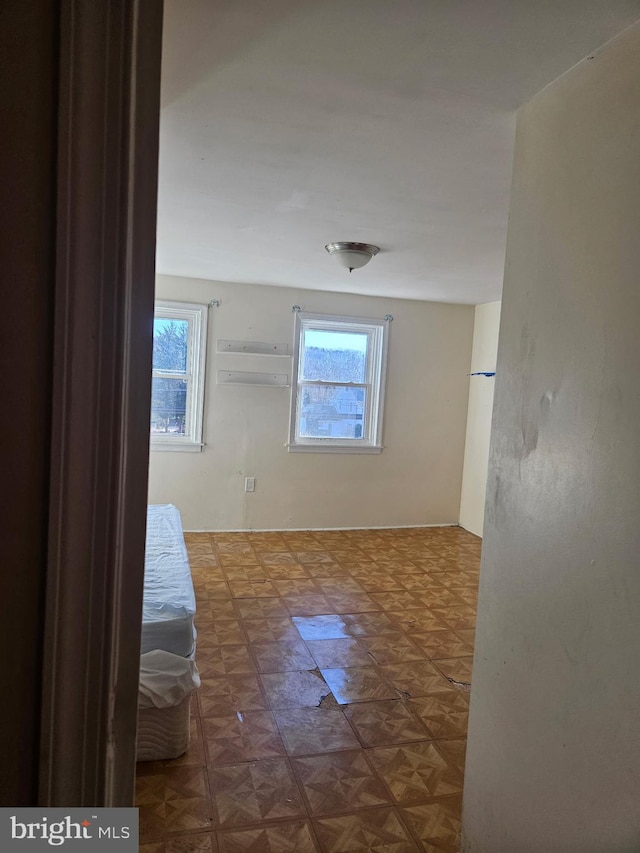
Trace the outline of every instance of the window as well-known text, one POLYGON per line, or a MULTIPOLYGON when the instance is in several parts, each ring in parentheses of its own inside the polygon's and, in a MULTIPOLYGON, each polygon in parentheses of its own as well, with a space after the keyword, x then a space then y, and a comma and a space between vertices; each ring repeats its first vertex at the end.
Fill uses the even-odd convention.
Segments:
POLYGON ((383 320, 335 317, 313 314, 297 313, 296 320, 290 440, 289 451, 381 452, 382 421, 388 323, 383 320))
POLYGON ((151 423, 151 450, 202 450, 204 375, 206 347, 207 305, 172 302, 156 302, 154 317, 151 423))

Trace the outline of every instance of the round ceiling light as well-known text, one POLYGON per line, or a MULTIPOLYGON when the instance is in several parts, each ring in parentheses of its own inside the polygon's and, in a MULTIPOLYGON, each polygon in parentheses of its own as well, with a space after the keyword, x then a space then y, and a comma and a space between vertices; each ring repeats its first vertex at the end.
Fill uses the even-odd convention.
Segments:
POLYGON ((325 248, 340 264, 351 272, 366 265, 371 259, 375 255, 380 251, 379 247, 370 244, 355 242, 342 241, 326 244, 325 248))

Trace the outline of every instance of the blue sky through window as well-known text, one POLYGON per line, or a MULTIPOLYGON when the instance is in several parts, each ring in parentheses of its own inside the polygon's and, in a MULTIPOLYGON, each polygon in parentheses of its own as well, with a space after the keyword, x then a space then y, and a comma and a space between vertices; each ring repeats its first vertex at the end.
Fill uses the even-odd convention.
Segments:
POLYGON ((368 336, 364 334, 314 330, 305 330, 305 346, 336 350, 354 350, 359 352, 366 353, 367 347, 368 336))

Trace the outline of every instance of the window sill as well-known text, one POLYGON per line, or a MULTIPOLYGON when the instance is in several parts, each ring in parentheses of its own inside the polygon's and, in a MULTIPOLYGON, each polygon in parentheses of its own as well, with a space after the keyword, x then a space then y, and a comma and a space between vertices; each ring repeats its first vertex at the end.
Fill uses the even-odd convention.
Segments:
POLYGON ((291 443, 286 445, 289 452, 293 452, 314 453, 318 452, 322 453, 355 454, 379 454, 384 450, 382 446, 365 445, 357 446, 332 444, 328 443, 316 444, 293 444, 291 443))
POLYGON ((191 442, 167 441, 152 440, 150 443, 150 451, 153 452, 157 451, 164 452, 168 451, 191 452, 201 452, 204 446, 202 443, 191 442))

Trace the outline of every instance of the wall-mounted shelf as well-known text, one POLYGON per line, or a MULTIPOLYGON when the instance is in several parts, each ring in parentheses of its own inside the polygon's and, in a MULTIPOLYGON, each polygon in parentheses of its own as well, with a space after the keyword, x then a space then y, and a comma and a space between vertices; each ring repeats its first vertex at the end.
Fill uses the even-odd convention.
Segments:
POLYGON ((217 370, 217 384, 261 386, 272 387, 289 387, 289 374, 268 373, 237 371, 217 370))
POLYGON ((216 351, 220 354, 226 353, 230 354, 287 357, 291 356, 289 343, 274 343, 253 341, 231 340, 223 340, 219 339, 216 343, 216 351))

